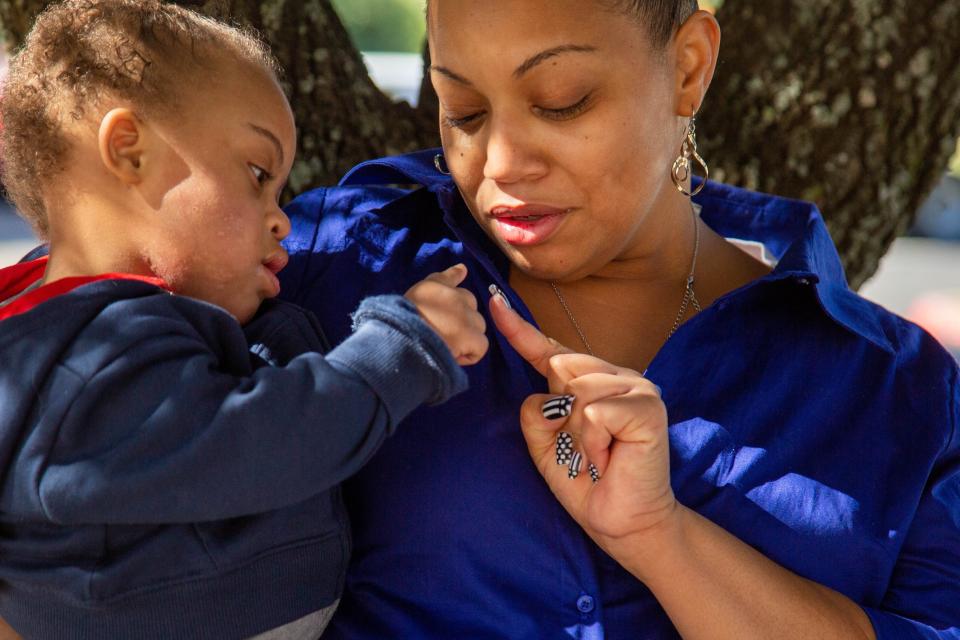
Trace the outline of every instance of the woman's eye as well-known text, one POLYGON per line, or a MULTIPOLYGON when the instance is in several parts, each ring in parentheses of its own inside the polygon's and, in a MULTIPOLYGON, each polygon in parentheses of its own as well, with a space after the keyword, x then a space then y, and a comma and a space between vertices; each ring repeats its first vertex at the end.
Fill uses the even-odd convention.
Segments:
POLYGON ((248 164, 257 182, 261 186, 273 177, 266 170, 254 164, 248 164))
MULTIPOLYGON (((560 121, 572 119, 581 114, 590 104, 592 94, 587 94, 575 103, 566 107, 556 108, 533 107, 534 112, 543 117, 553 120, 560 121)), ((444 126, 463 130, 470 130, 479 126, 481 120, 486 114, 482 111, 464 116, 456 116, 445 113, 442 117, 444 126)))
POLYGON ((582 113, 589 105, 591 94, 588 94, 575 103, 566 107, 555 109, 551 109, 540 107, 534 107, 535 111, 541 115, 547 118, 560 121, 574 118, 582 113))
POLYGON ((445 114, 443 116, 443 124, 447 127, 451 128, 466 129, 473 125, 478 124, 478 120, 482 117, 483 112, 478 112, 467 116, 457 117, 445 114))

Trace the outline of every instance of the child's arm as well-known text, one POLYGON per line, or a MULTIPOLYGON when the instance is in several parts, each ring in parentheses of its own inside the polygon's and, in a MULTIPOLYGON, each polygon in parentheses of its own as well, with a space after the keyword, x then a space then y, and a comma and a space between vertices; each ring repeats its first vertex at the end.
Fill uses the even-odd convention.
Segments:
MULTIPOLYGON (((62 373, 54 384, 30 454, 15 461, 32 467, 17 477, 34 477, 36 482, 4 509, 18 514, 37 514, 57 523, 162 523, 213 520, 266 511, 299 502, 338 483, 357 471, 408 413, 424 402, 438 402, 465 388, 467 379, 442 340, 431 330, 408 300, 395 295, 367 299, 356 313, 355 333, 329 354, 306 353, 292 359, 285 367, 263 367, 243 375, 234 374, 239 358, 247 358, 246 341, 237 325, 200 328, 169 310, 171 305, 154 304, 153 319, 143 309, 115 312, 119 325, 97 329, 122 335, 131 329, 121 322, 132 315, 154 328, 85 380, 82 372, 62 373)), ((475 339, 476 330, 454 325, 477 325, 470 313, 450 313, 448 330, 475 339)))

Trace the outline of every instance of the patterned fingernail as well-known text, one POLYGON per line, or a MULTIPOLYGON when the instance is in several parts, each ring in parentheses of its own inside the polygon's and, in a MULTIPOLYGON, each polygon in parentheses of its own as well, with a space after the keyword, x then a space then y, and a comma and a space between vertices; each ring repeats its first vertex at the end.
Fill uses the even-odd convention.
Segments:
POLYGON ((599 471, 595 464, 591 463, 588 466, 588 471, 590 476, 593 483, 597 483, 599 481, 600 477, 599 471))
POLYGON ((488 290, 491 296, 499 296, 507 307, 509 309, 513 309, 511 304, 501 289, 495 284, 489 284, 488 290))
POLYGON ((568 478, 573 479, 578 477, 582 467, 583 458, 581 453, 578 451, 573 454, 569 464, 568 478))
POLYGON ((573 452, 573 439, 570 433, 564 432, 559 432, 556 441, 556 459, 558 465, 566 465, 570 462, 573 452))
POLYGON ((572 411, 572 407, 575 397, 571 395, 566 395, 553 398, 544 403, 542 407, 542 412, 544 417, 549 420, 555 420, 569 416, 572 411))

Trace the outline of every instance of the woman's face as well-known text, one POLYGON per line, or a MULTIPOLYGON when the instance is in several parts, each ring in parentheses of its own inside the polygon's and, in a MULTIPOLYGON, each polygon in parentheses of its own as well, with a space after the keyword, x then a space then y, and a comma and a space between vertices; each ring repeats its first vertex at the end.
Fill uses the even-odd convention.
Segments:
POLYGON ((448 166, 474 217, 517 268, 537 278, 571 280, 598 272, 615 260, 640 259, 656 250, 656 210, 676 208, 678 195, 670 180, 670 168, 679 151, 686 121, 680 114, 696 105, 679 105, 683 97, 672 48, 652 52, 645 29, 632 17, 583 0, 431 0, 429 27, 433 82, 440 100, 442 141, 448 166))

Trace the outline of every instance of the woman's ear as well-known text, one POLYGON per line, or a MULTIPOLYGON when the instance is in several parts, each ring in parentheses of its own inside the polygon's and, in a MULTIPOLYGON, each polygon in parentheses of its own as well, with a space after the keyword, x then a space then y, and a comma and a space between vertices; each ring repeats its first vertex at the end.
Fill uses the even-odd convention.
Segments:
POLYGON ((142 164, 145 142, 144 124, 133 111, 127 108, 115 108, 106 114, 101 121, 98 138, 100 157, 106 169, 126 185, 135 185, 142 181, 142 164))
POLYGON ((716 66, 721 36, 720 27, 713 15, 705 11, 701 10, 690 16, 677 32, 673 43, 676 60, 676 73, 677 116, 690 117, 700 106, 712 80, 716 66))

